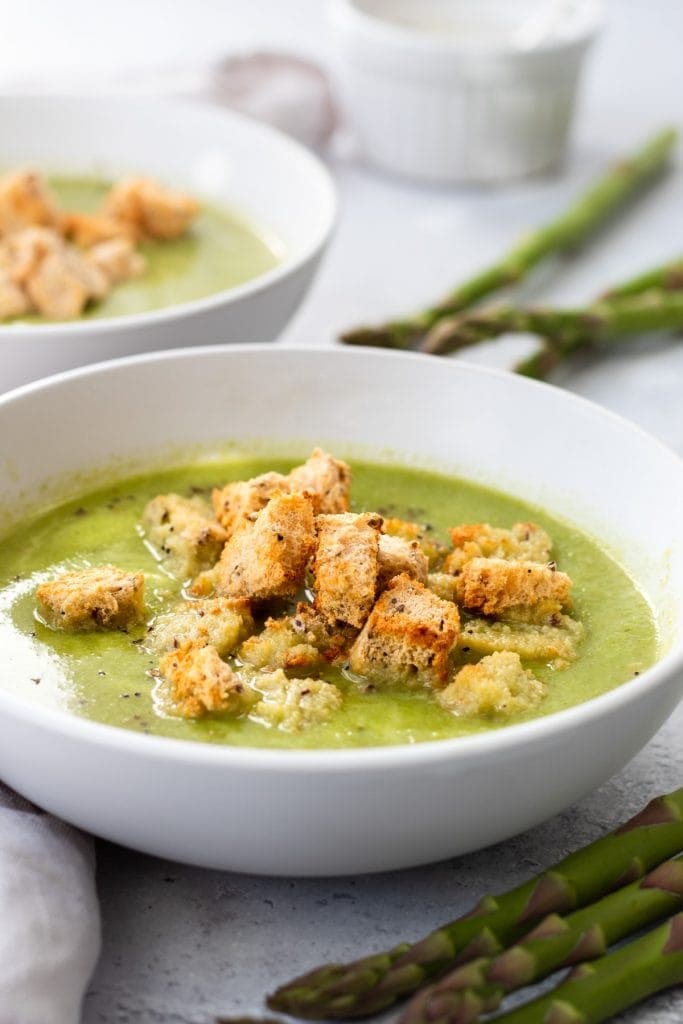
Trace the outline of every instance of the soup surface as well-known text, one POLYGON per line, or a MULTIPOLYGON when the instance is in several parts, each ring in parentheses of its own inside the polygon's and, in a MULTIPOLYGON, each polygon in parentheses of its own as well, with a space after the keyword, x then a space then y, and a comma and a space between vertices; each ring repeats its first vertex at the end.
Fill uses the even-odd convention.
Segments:
MULTIPOLYGON (((458 716, 440 706, 423 691, 389 687, 362 692, 344 670, 328 667, 320 674, 343 690, 343 707, 329 720, 299 732, 287 732, 244 717, 235 719, 214 714, 192 721, 167 715, 154 698, 154 679, 150 675, 158 659, 145 650, 145 625, 122 631, 73 634, 48 629, 36 615, 35 586, 66 571, 107 563, 146 573, 146 608, 150 618, 168 610, 181 598, 181 585, 166 574, 138 530, 145 503, 159 493, 195 494, 271 470, 288 471, 294 463, 276 459, 238 457, 222 463, 212 462, 130 479, 84 495, 25 523, 4 539, 0 584, 0 633, 5 671, 1 685, 29 700, 70 711, 77 715, 142 733, 229 745, 301 748, 356 747, 416 742, 475 734, 506 726, 508 719, 458 716)), ((514 717, 515 722, 565 709, 620 685, 652 664, 657 656, 656 628, 648 602, 622 568, 591 539, 570 526, 521 501, 468 482, 423 471, 353 461, 352 508, 428 523, 446 543, 448 526, 481 521, 505 528, 518 521, 532 520, 551 534, 556 564, 573 579, 573 614, 585 627, 578 658, 561 671, 542 663, 529 663, 535 674, 549 685, 548 696, 534 712, 514 717)))
MULTIPOLYGON (((142 243, 138 248, 147 260, 147 269, 141 276, 116 285, 103 300, 94 303, 85 310, 79 319, 100 319, 142 313, 202 298, 223 290, 243 284, 275 267, 281 261, 277 242, 271 242, 237 213, 211 204, 204 204, 189 231, 180 238, 142 243)), ((110 186, 108 182, 87 178, 56 177, 49 177, 49 184, 61 206, 65 209, 84 212, 96 212, 110 186)), ((42 322, 44 317, 33 315, 22 318, 30 322, 42 322)))

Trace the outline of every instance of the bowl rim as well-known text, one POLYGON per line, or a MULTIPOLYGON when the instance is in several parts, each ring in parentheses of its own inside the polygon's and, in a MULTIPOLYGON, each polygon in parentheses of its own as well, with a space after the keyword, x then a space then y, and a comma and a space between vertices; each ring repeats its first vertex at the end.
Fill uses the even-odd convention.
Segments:
MULTIPOLYGON (((289 749, 223 745, 143 734, 77 716, 67 710, 35 704, 0 688, 0 708, 36 726, 77 740, 134 755, 176 760, 189 764, 268 772, 277 769, 299 773, 314 770, 326 773, 355 769, 384 771, 389 767, 402 768, 435 764, 460 758, 464 762, 525 746, 531 742, 543 742, 640 701, 646 693, 680 675, 680 695, 683 699, 683 635, 673 648, 642 673, 604 693, 570 707, 527 722, 512 724, 477 735, 373 747, 289 749)), ((119 358, 68 370, 24 385, 0 395, 0 408, 77 379, 145 364, 215 356, 231 358, 258 352, 281 358, 290 354, 319 359, 352 358, 357 361, 367 358, 423 364, 433 361, 430 355, 372 349, 312 348, 301 345, 273 346, 266 344, 225 344, 171 349, 119 358)), ((547 383, 517 376, 508 371, 458 360, 448 364, 467 376, 500 378, 523 390, 550 389, 558 393, 559 400, 583 408, 646 440, 670 460, 674 471, 683 475, 683 459, 670 447, 632 421, 592 401, 547 383)))
MULTIPOLYGON (((302 252, 295 257, 289 257, 285 246, 283 257, 274 267, 239 285, 223 289, 202 297, 143 312, 86 320, 49 321, 34 323, 12 322, 0 325, 0 342, 21 338, 34 339, 51 336, 100 334, 161 325, 171 320, 183 320, 227 306, 244 298, 257 295, 295 273, 322 251, 336 227, 339 210, 338 194, 331 173, 321 159, 311 150, 281 130, 247 115, 217 103, 183 98, 147 97, 139 99, 123 96, 97 96, 89 97, 74 93, 65 93, 58 96, 24 93, 0 98, 0 109, 24 102, 55 106, 63 102, 80 103, 93 107, 100 105, 115 105, 132 107, 137 111, 145 108, 181 109, 185 114, 197 111, 241 124, 256 134, 272 139, 307 166, 307 173, 318 181, 323 197, 322 220, 302 252)), ((263 227, 267 232, 270 228, 266 223, 263 227)))
POLYGON ((446 55, 467 62, 474 62, 484 59, 502 59, 528 62, 584 47, 595 37, 602 28, 605 20, 604 0, 576 0, 579 14, 584 20, 575 17, 576 24, 566 36, 548 40, 541 44, 528 49, 511 47, 502 43, 494 45, 471 47, 462 46, 457 39, 441 36, 435 32, 424 31, 387 19, 363 9, 358 0, 328 0, 330 15, 342 28, 357 32, 373 45, 398 52, 429 55, 446 55))

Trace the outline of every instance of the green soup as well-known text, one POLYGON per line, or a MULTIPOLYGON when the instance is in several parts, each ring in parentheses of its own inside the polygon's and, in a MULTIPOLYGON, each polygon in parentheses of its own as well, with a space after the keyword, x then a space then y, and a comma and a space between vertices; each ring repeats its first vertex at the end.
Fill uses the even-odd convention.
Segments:
MULTIPOLYGON (((141 313, 191 301, 240 285, 275 267, 281 261, 277 242, 270 243, 259 231, 231 211, 204 203, 201 211, 186 234, 176 240, 147 242, 140 245, 139 250, 147 259, 147 268, 143 276, 115 286, 104 299, 92 304, 85 310, 80 319, 101 319, 141 313)), ((84 178, 51 177, 48 182, 63 209, 93 213, 99 208, 110 184, 106 182, 84 178)), ((45 317, 34 315, 22 319, 34 322, 41 322, 45 317)))
MULTIPOLYGON (((287 472, 292 464, 274 459, 239 459, 220 464, 210 463, 127 480, 87 494, 24 524, 3 541, 0 580, 0 638, 5 668, 3 686, 27 699, 136 732, 222 744, 295 748, 356 747, 416 742, 476 734, 504 726, 506 721, 458 717, 438 706, 427 694, 393 688, 364 694, 339 670, 327 669, 324 676, 344 690, 343 708, 328 721, 298 733, 284 732, 250 720, 210 717, 195 721, 165 716, 154 706, 151 670, 157 662, 143 647, 145 630, 75 634, 53 632, 36 619, 34 594, 37 584, 68 570, 106 563, 146 573, 146 600, 150 617, 168 609, 180 598, 180 586, 166 575, 142 540, 137 527, 145 503, 156 494, 174 492, 185 495, 274 469, 287 472)), ((648 603, 624 570, 591 539, 570 526, 521 501, 468 482, 418 470, 363 463, 353 463, 353 510, 371 510, 429 524, 445 542, 449 525, 484 521, 507 528, 516 521, 533 520, 550 533, 558 566, 573 578, 574 614, 586 626, 578 659, 562 671, 535 662, 528 666, 549 685, 549 695, 534 713, 513 719, 519 721, 565 709, 618 686, 651 665, 657 656, 656 628, 648 603)))

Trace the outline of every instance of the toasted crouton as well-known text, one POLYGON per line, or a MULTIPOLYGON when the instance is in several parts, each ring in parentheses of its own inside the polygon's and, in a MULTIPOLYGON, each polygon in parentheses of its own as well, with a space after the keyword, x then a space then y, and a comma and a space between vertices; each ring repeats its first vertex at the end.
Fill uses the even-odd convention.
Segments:
POLYGON ((139 276, 145 272, 147 266, 147 262, 144 256, 135 250, 133 243, 125 238, 119 237, 103 241, 91 247, 86 255, 88 262, 104 274, 111 285, 118 284, 139 276))
POLYGON ((134 232, 123 222, 112 217, 97 213, 69 212, 62 216, 61 226, 63 234, 74 241, 78 245, 87 249, 112 240, 122 240, 131 243, 134 237, 134 232))
POLYGON ((423 583, 427 581, 429 562, 417 539, 408 540, 386 534, 382 534, 379 539, 379 563, 378 590, 384 589, 391 579, 403 573, 423 583))
POLYGON ((307 496, 299 494, 280 494, 271 499, 268 504, 229 539, 224 548, 216 570, 216 588, 218 593, 228 597, 243 597, 257 601, 293 596, 303 586, 307 566, 315 546, 315 530, 312 504, 307 496))
POLYGON ((293 492, 306 492, 311 496, 316 514, 340 514, 349 510, 349 494, 351 479, 351 470, 347 463, 334 458, 319 448, 315 448, 305 463, 292 469, 288 477, 289 489, 293 492))
POLYGON ((278 668, 293 670, 312 671, 321 663, 321 656, 316 648, 295 631, 289 618, 278 619, 268 618, 262 632, 247 639, 240 648, 238 654, 241 661, 256 668, 272 671, 278 668))
POLYGON ((256 677, 253 684, 263 695, 261 700, 254 706, 252 714, 264 723, 287 731, 296 732, 325 721, 342 706, 342 695, 339 689, 334 685, 319 679, 289 679, 281 668, 274 672, 256 677))
POLYGON ((206 713, 222 712, 238 715, 246 711, 255 697, 246 685, 220 657, 215 647, 209 645, 196 647, 191 643, 187 643, 166 654, 159 663, 159 674, 163 682, 160 692, 160 697, 173 713, 183 718, 197 718, 206 713))
POLYGON ((492 717, 497 715, 510 716, 522 714, 535 708, 546 696, 547 686, 522 666, 518 653, 500 652, 485 657, 478 663, 465 665, 456 675, 453 681, 436 696, 440 704, 447 709, 463 715, 492 717))
POLYGON ((0 176, 0 236, 32 226, 57 226, 59 222, 59 214, 55 203, 43 179, 37 174, 29 170, 20 170, 0 176))
POLYGON ((551 537, 543 530, 533 523, 516 523, 509 530, 492 527, 486 523, 460 525, 451 530, 450 534, 454 549, 447 557, 443 566, 443 571, 455 574, 459 572, 466 563, 474 558, 490 558, 527 561, 545 563, 549 562, 552 545, 551 537))
POLYGON ((45 227, 30 227, 13 233, 0 240, 0 264, 9 277, 17 284, 24 285, 34 272, 44 257, 51 253, 64 251, 65 246, 62 238, 55 229, 45 227))
POLYGON ((570 601, 571 579, 564 573, 556 571, 552 565, 543 565, 528 561, 508 561, 504 559, 484 558, 475 558, 464 565, 458 579, 458 600, 466 609, 488 615, 497 615, 519 606, 536 606, 543 603, 544 614, 558 611, 570 601))
POLYGON ((219 557, 227 536, 220 524, 211 518, 207 507, 200 497, 185 498, 177 494, 157 495, 146 505, 142 517, 142 524, 147 540, 159 553, 166 569, 179 579, 186 580, 213 566, 219 557))
POLYGON ((371 678, 381 683, 401 682, 435 686, 443 685, 448 676, 450 655, 457 641, 459 629, 459 614, 454 604, 442 600, 420 583, 402 574, 393 579, 377 601, 350 653, 350 667, 354 673, 371 678))
POLYGON ((38 312, 52 319, 69 319, 79 316, 90 299, 102 299, 109 289, 109 283, 102 273, 75 250, 66 247, 62 250, 48 253, 36 266, 26 279, 25 288, 32 303, 38 312))
POLYGON ((319 515, 316 520, 317 541, 313 568, 315 597, 314 606, 329 622, 347 623, 360 629, 373 607, 376 595, 379 567, 379 543, 382 520, 380 516, 370 513, 358 514, 342 513, 331 515, 319 515))
POLYGON ((194 647, 213 646, 221 657, 231 654, 241 642, 254 631, 254 622, 247 602, 221 598, 209 598, 202 600, 185 602, 156 619, 148 634, 146 646, 159 653, 176 649, 190 642, 194 647))
POLYGON ((446 549, 433 535, 430 530, 421 524, 394 517, 385 518, 383 530, 387 535, 400 538, 409 542, 417 541, 428 559, 430 568, 435 567, 444 555, 446 549))
POLYGON ((105 565, 66 573, 37 587, 36 596, 43 616, 47 624, 70 632, 125 628, 138 623, 144 619, 144 575, 139 572, 127 572, 111 565, 105 565))
POLYGON ((30 310, 30 303, 23 289, 8 276, 4 271, 0 270, 0 321, 24 315, 30 310))
POLYGON ((216 517, 230 537, 255 513, 261 511, 276 493, 289 493, 290 487, 286 477, 276 472, 268 472, 250 480, 230 482, 221 489, 213 489, 212 502, 216 517))
POLYGON ((584 631, 581 623, 565 615, 557 615, 551 620, 553 624, 512 623, 473 618, 463 624, 459 639, 461 650, 487 654, 499 651, 510 651, 527 660, 542 660, 548 662, 556 669, 564 668, 577 657, 577 648, 584 631))
POLYGON ((199 210, 199 205, 195 199, 186 193, 169 189, 149 178, 125 178, 113 186, 105 200, 105 215, 128 226, 140 239, 157 239, 168 240, 180 237, 186 232, 199 210))

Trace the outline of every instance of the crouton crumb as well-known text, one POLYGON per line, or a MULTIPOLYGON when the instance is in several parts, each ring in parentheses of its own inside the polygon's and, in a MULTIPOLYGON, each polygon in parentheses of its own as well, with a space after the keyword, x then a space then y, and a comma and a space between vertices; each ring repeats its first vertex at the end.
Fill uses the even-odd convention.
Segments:
POLYGON ((511 652, 500 652, 486 656, 478 663, 465 665, 446 688, 438 693, 437 699, 444 708, 462 715, 487 717, 519 715, 532 710, 543 700, 547 692, 546 685, 523 667, 519 655, 511 652))
POLYGON ((287 479, 292 492, 305 492, 312 498, 315 514, 339 514, 349 511, 349 493, 351 481, 351 469, 345 461, 335 459, 320 448, 315 448, 305 463, 292 469, 287 479))
POLYGON ((247 639, 238 650, 239 661, 258 669, 272 671, 279 668, 295 671, 312 671, 320 665, 321 657, 317 649, 296 632, 289 618, 280 619, 268 618, 262 632, 247 639))
POLYGON ((428 558, 417 539, 409 540, 387 534, 382 534, 379 539, 379 548, 378 555, 379 569, 377 585, 379 590, 383 590, 395 576, 405 574, 423 583, 427 580, 429 564, 428 558))
POLYGON ((233 652, 255 629, 248 602, 218 597, 185 602, 168 612, 157 617, 149 631, 145 645, 149 649, 160 653, 177 649, 188 643, 196 647, 207 646, 215 647, 220 657, 224 657, 233 652))
POLYGON ((186 580, 213 566, 219 557, 227 536, 222 526, 212 518, 206 505, 199 496, 185 498, 177 494, 157 495, 148 503, 143 511, 142 524, 147 540, 157 551, 167 571, 179 579, 186 580))
POLYGON ((486 523, 464 524, 449 530, 454 550, 448 555, 443 564, 443 571, 455 574, 459 572, 465 564, 475 558, 490 558, 548 563, 553 542, 548 534, 534 523, 515 523, 510 529, 495 528, 486 523))
POLYGON ((297 732, 325 721, 335 712, 341 708, 343 700, 341 692, 335 685, 315 678, 289 679, 281 668, 272 673, 260 675, 254 679, 253 684, 262 695, 262 699, 253 707, 253 716, 268 725, 290 732, 297 732))

